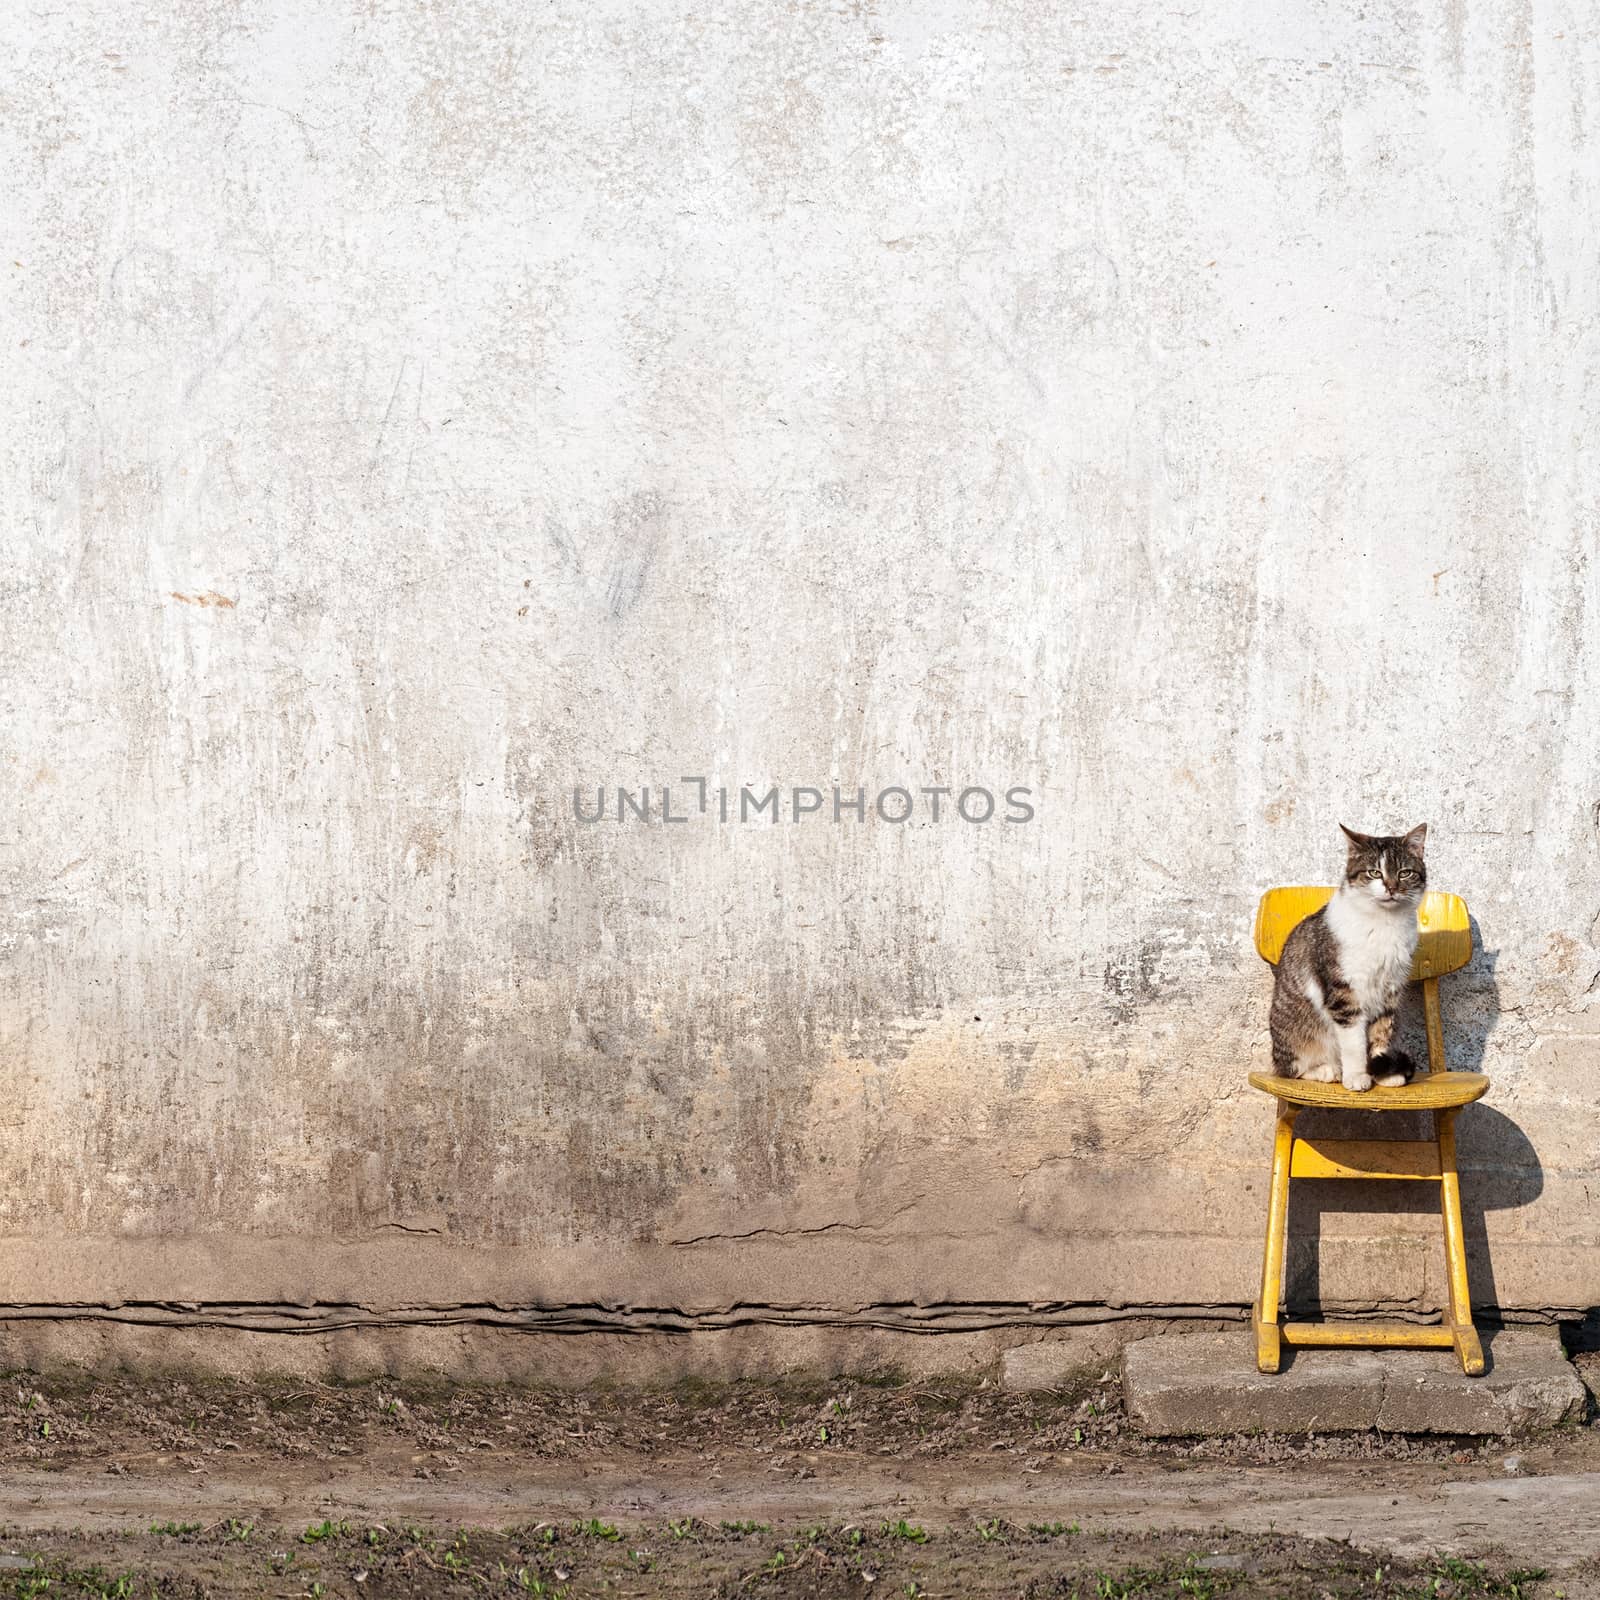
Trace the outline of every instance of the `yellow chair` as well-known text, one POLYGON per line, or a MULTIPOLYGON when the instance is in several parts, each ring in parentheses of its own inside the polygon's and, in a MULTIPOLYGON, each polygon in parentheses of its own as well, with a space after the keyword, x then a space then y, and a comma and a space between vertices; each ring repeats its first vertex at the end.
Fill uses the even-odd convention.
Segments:
MULTIPOLYGON (((1455 895, 1430 891, 1418 907, 1419 938, 1410 978, 1422 983, 1429 1070, 1402 1086, 1355 1092, 1335 1085, 1254 1072, 1249 1083, 1277 1098, 1278 1105, 1261 1288, 1252 1316, 1259 1371, 1278 1372, 1282 1346, 1453 1347, 1469 1376, 1484 1372, 1484 1356, 1471 1316, 1455 1142, 1455 1120, 1462 1107, 1482 1097, 1490 1085, 1484 1074, 1447 1070, 1438 993, 1439 978, 1466 965, 1473 953, 1467 905, 1455 895), (1438 1326, 1373 1322, 1319 1323, 1279 1320, 1290 1181, 1294 1178, 1420 1179, 1440 1184, 1451 1315, 1438 1326), (1293 1134, 1294 1118, 1306 1105, 1364 1111, 1431 1110, 1435 1134, 1432 1140, 1365 1140, 1306 1139, 1293 1134)), ((1256 949, 1267 962, 1276 964, 1292 928, 1331 899, 1330 887, 1271 888, 1261 899, 1255 922, 1256 949)))

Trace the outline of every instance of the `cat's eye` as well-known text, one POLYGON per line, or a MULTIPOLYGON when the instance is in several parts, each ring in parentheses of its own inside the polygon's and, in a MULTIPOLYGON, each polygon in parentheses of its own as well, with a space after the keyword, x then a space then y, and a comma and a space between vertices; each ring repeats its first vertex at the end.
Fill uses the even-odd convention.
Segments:
POLYGON ((1401 882, 1414 882, 1418 880, 1419 876, 1418 872, 1412 869, 1405 869, 1399 875, 1401 882))
POLYGON ((1372 880, 1379 879, 1382 875, 1381 870, 1374 868, 1368 868, 1362 875, 1365 879, 1372 880))

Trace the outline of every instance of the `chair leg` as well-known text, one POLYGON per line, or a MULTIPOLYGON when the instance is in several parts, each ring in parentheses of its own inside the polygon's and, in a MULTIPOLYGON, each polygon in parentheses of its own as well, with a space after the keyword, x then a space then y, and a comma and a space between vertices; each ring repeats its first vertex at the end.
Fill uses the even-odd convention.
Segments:
POLYGON ((1265 1374, 1279 1371, 1281 1357, 1280 1300, 1284 1261, 1290 1180, 1290 1163, 1296 1107, 1280 1105, 1275 1132, 1263 1267, 1260 1292, 1252 1317, 1256 1340, 1258 1369, 1265 1374))
POLYGON ((1472 1321, 1455 1143, 1455 1108, 1435 1112, 1441 1171, 1441 1202, 1448 1275, 1451 1324, 1455 1350, 1467 1375, 1481 1375, 1486 1367, 1478 1334, 1472 1321))

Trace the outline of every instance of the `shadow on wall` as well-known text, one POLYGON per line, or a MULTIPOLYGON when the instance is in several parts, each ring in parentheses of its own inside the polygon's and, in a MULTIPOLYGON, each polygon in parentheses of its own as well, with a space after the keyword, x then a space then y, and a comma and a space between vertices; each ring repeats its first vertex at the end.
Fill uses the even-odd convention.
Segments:
MULTIPOLYGON (((1544 1173, 1536 1151, 1519 1126, 1494 1106, 1492 1086, 1486 1099, 1463 1108, 1457 1122, 1457 1142, 1471 1293, 1475 1311, 1494 1315, 1500 1303, 1487 1236, 1487 1213, 1529 1205, 1543 1192, 1544 1173)), ((1436 1185, 1424 1180, 1355 1182, 1302 1180, 1291 1187, 1285 1297, 1292 1315, 1327 1316, 1321 1297, 1323 1258, 1322 1219, 1325 1213, 1408 1217, 1410 1224, 1396 1230, 1412 1237, 1433 1232, 1438 1236, 1439 1268, 1429 1281, 1443 1285, 1443 1240, 1436 1185)), ((1440 988, 1446 1059, 1452 1071, 1481 1071, 1500 1012, 1495 972, 1499 951, 1484 949, 1478 922, 1472 918, 1474 958, 1461 972, 1442 980, 1440 988)), ((1295 1130, 1313 1138, 1431 1139, 1432 1115, 1424 1112, 1313 1111, 1303 1112, 1295 1130)), ((1405 1280, 1372 1295, 1374 1309, 1423 1312, 1411 1270, 1405 1280)), ((1399 1037, 1403 1046, 1426 1071, 1426 1047, 1419 1002, 1407 1007, 1399 1037)), ((1389 1231, 1378 1223, 1369 1230, 1375 1239, 1389 1231)), ((1341 1248, 1360 1251, 1363 1244, 1353 1241, 1341 1248)))

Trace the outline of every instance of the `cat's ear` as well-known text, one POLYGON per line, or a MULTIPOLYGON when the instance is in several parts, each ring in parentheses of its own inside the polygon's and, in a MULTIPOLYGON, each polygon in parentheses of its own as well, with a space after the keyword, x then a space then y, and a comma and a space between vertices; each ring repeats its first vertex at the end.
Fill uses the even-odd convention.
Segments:
POLYGON ((1404 836, 1404 844, 1409 852, 1421 860, 1424 856, 1424 848, 1428 824, 1424 823, 1413 829, 1404 836))
POLYGON ((1369 849, 1374 842, 1370 836, 1351 830, 1343 824, 1339 824, 1341 831, 1346 837, 1353 849, 1369 849))

